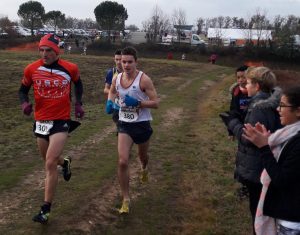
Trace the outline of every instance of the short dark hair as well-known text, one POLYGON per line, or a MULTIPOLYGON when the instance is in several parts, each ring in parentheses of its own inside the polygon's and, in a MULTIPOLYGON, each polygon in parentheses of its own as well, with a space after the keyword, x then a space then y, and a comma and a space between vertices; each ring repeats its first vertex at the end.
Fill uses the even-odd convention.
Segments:
POLYGON ((299 85, 297 86, 291 86, 284 89, 282 94, 286 96, 287 98, 287 99, 292 106, 296 108, 299 107, 300 107, 300 87, 299 85))
POLYGON ((248 68, 250 66, 244 65, 241 66, 236 69, 236 73, 239 72, 245 72, 248 68))
POLYGON ((115 55, 121 55, 122 54, 122 50, 121 49, 117 49, 114 54, 115 55))
POLYGON ((131 55, 133 56, 136 61, 137 59, 137 52, 135 48, 133 47, 125 47, 122 51, 122 55, 131 55))

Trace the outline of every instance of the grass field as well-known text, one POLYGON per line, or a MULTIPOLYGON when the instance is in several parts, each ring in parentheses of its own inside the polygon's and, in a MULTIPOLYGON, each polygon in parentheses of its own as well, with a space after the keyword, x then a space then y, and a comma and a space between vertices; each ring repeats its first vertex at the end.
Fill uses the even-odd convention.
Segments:
POLYGON ((38 54, 32 53, 0 52, 0 77, 1 81, 0 94, 0 125, 1 129, 0 146, 0 234, 157 234, 242 235, 251 234, 250 218, 246 201, 240 201, 235 194, 238 184, 233 180, 234 160, 236 143, 228 140, 226 131, 218 117, 218 113, 227 109, 229 97, 228 88, 235 80, 233 68, 207 64, 189 62, 148 59, 140 59, 139 68, 148 74, 153 80, 161 99, 160 108, 152 112, 154 119, 153 123, 154 134, 151 141, 149 166, 150 174, 150 182, 146 185, 139 184, 138 179, 139 164, 134 147, 130 165, 130 179, 132 203, 130 216, 120 217, 112 209, 120 205, 120 193, 116 175, 117 158, 115 128, 110 117, 104 113, 104 99, 102 94, 105 70, 112 66, 112 58, 106 57, 71 55, 62 55, 67 59, 78 64, 84 85, 83 101, 86 114, 81 126, 70 136, 64 154, 73 156, 72 168, 73 174, 71 181, 67 183, 60 178, 49 223, 44 226, 32 222, 31 218, 38 210, 43 198, 43 184, 44 178, 43 163, 39 156, 34 138, 31 131, 32 119, 24 116, 21 112, 17 94, 23 69, 30 62, 38 58, 38 54))

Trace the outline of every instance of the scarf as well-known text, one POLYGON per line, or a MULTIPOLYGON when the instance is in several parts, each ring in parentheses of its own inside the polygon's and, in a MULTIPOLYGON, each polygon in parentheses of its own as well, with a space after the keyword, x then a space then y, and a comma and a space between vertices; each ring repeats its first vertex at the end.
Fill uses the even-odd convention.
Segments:
MULTIPOLYGON (((255 231, 257 235, 277 235, 276 228, 275 218, 263 215, 263 209, 265 197, 270 183, 271 179, 265 168, 261 175, 260 179, 263 186, 258 205, 256 213, 255 222, 255 231)), ((270 135, 268 139, 268 143, 276 161, 278 161, 282 150, 289 139, 296 135, 300 130, 300 120, 298 122, 288 125, 278 130, 274 133, 270 135)))

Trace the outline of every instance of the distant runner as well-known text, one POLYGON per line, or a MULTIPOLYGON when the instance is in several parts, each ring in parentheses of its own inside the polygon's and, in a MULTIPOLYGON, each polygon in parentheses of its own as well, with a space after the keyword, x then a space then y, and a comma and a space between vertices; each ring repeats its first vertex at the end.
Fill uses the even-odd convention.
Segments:
POLYGON ((59 58, 59 38, 52 34, 48 34, 41 38, 39 45, 39 51, 41 59, 30 64, 25 68, 21 86, 19 90, 19 96, 23 113, 28 116, 32 114, 33 109, 28 96, 29 90, 33 85, 34 93, 35 107, 34 111, 35 123, 34 121, 33 131, 37 139, 37 144, 40 152, 45 162, 45 173, 46 171, 44 202, 38 214, 33 217, 33 221, 38 222, 43 224, 47 222, 50 214, 51 206, 58 181, 58 175, 57 166, 61 164, 63 171, 63 176, 66 181, 69 181, 71 177, 71 158, 67 157, 63 159, 61 156, 63 149, 68 137, 68 133, 74 128, 73 123, 70 119, 71 104, 70 100, 71 82, 75 83, 75 93, 76 97, 75 110, 75 116, 81 119, 84 115, 81 99, 82 98, 83 88, 77 65, 59 58))
POLYGON ((143 72, 137 70, 137 53, 135 49, 131 47, 127 47, 122 50, 122 66, 124 71, 114 78, 111 86, 106 107, 106 111, 109 115, 113 110, 113 101, 117 93, 119 96, 119 102, 120 106, 118 126, 118 152, 119 156, 118 167, 118 176, 123 198, 122 206, 119 210, 119 214, 129 213, 129 205, 130 201, 129 192, 129 155, 134 142, 138 147, 138 153, 141 164, 141 172, 140 179, 142 183, 148 182, 148 171, 147 167, 148 161, 148 150, 151 136, 153 132, 150 123, 152 119, 150 108, 158 108, 159 102, 156 91, 151 79, 143 72))

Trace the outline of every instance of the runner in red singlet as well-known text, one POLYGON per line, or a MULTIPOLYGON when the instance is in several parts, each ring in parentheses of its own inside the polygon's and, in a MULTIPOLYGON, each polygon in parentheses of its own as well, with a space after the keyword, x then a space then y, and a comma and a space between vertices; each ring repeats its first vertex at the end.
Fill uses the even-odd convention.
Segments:
POLYGON ((72 130, 70 113, 71 109, 71 102, 70 98, 71 92, 71 81, 75 86, 75 94, 76 98, 75 109, 75 118, 82 118, 84 114, 81 101, 83 90, 79 72, 77 65, 59 58, 59 38, 52 34, 48 34, 41 38, 39 45, 40 59, 30 64, 25 68, 23 77, 19 91, 19 96, 21 103, 22 110, 25 115, 31 115, 33 108, 28 96, 29 90, 33 85, 35 106, 34 107, 34 121, 33 131, 37 139, 37 144, 40 152, 45 162, 45 170, 46 174, 44 202, 39 213, 32 218, 34 222, 47 223, 55 191, 58 181, 58 175, 57 166, 62 165, 64 180, 69 181, 71 177, 71 171, 70 167, 71 161, 71 157, 62 158, 62 152, 68 136, 68 132, 72 130))

